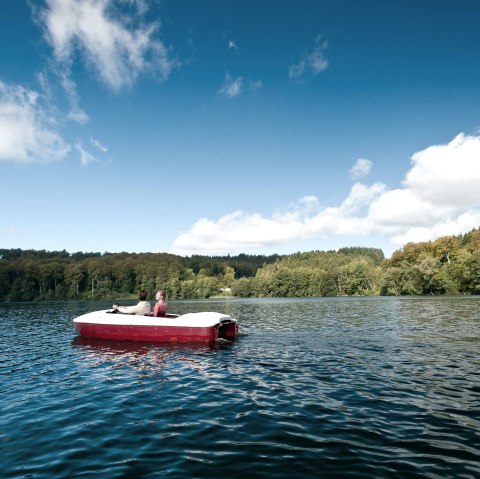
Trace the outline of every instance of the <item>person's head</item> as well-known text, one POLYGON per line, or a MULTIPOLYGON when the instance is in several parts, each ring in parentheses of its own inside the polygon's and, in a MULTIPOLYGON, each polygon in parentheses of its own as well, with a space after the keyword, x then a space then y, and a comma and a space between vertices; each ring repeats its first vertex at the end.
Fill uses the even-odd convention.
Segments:
POLYGON ((156 294, 156 299, 157 301, 161 300, 163 301, 167 301, 167 296, 166 291, 162 290, 158 290, 156 294))
POLYGON ((144 290, 140 290, 138 294, 141 301, 145 301, 147 299, 148 295, 148 293, 144 290))

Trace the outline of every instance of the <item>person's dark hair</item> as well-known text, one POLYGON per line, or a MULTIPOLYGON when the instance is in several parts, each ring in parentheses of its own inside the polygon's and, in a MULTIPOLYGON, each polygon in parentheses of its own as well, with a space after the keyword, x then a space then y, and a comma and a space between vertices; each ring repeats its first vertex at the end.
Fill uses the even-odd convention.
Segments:
POLYGON ((139 293, 139 299, 143 301, 145 301, 147 299, 148 295, 148 293, 144 290, 140 290, 139 293))

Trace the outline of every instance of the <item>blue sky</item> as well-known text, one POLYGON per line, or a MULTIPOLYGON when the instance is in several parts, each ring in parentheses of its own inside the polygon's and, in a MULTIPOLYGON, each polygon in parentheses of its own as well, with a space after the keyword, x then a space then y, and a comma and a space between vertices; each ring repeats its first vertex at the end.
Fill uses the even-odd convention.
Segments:
POLYGON ((279 254, 353 246, 381 247, 387 257, 410 241, 428 241, 444 235, 465 233, 480 223, 480 2, 474 0, 391 0, 200 1, 188 0, 2 0, 0 8, 0 248, 38 249, 95 252, 169 252, 177 254, 279 254))

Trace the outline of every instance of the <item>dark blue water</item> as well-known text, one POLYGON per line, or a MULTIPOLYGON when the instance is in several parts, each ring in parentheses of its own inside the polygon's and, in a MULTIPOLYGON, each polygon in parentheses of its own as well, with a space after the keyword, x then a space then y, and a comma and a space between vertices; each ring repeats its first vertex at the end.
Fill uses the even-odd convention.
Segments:
POLYGON ((301 300, 236 300, 170 303, 170 312, 213 310, 230 314, 238 319, 243 336, 232 344, 179 346, 90 340, 77 337, 71 319, 85 312, 109 307, 109 303, 79 303, 0 305, 0 475, 4 478, 187 478, 343 478, 480 478, 480 298, 334 298, 301 300))

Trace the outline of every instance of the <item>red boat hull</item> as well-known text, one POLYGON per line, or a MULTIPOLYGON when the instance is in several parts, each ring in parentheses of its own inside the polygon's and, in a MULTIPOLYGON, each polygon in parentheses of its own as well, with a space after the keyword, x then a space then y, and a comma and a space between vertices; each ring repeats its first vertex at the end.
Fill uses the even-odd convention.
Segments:
POLYGON ((190 342, 203 341, 215 341, 218 337, 218 331, 216 327, 182 327, 164 326, 120 325, 97 324, 87 323, 75 323, 75 327, 80 335, 89 337, 105 339, 142 341, 190 342))

